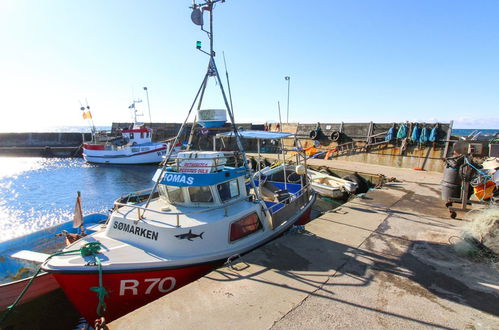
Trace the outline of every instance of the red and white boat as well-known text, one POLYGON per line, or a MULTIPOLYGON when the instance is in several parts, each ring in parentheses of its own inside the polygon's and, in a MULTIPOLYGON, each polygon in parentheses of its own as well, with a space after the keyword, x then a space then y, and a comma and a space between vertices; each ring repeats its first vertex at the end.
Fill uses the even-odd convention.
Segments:
MULTIPOLYGON (((288 133, 272 132, 238 131, 213 57, 215 52, 210 48, 210 63, 205 78, 193 103, 201 104, 208 78, 214 78, 221 89, 225 105, 234 129, 230 136, 236 140, 239 150, 232 152, 204 151, 191 151, 179 152, 173 165, 164 164, 153 177, 155 184, 148 195, 139 196, 131 202, 118 200, 104 229, 81 239, 64 250, 68 251, 81 249, 83 253, 77 252, 55 256, 42 265, 43 270, 51 274, 80 313, 90 322, 101 316, 108 321, 115 319, 195 280, 226 261, 231 260, 277 237, 294 225, 308 222, 315 195, 308 181, 305 165, 296 166, 296 172, 301 178, 295 182, 265 182, 265 187, 254 180, 240 138, 269 139, 268 133, 279 139, 292 136, 288 133)), ((193 4, 193 22, 202 24, 202 12, 209 12, 211 28, 214 4, 222 0, 205 0, 201 5, 193 4)), ((192 107, 174 142, 181 136, 192 111, 192 107)))
MULTIPOLYGON (((139 100, 133 102, 129 109, 132 109, 134 123, 131 128, 121 130, 121 136, 113 138, 105 137, 101 140, 95 130, 95 128, 92 123, 92 141, 83 143, 83 158, 88 162, 102 164, 150 164, 159 163, 163 161, 168 150, 172 147, 172 143, 156 142, 152 142, 153 130, 147 127, 142 123, 137 122, 138 111, 135 104, 143 101, 139 100)), ((174 156, 182 148, 180 143, 175 146, 175 152, 171 155, 174 156)), ((86 117, 83 118, 91 118, 91 114, 86 117)), ((82 107, 82 110, 86 109, 82 107)))
MULTIPOLYGON (((122 137, 103 142, 88 142, 83 144, 83 156, 86 161, 91 163, 110 164, 149 164, 161 162, 164 158, 168 149, 172 147, 170 143, 156 142, 151 142, 153 130, 140 124, 136 124, 130 129, 122 129, 122 137)), ((177 151, 181 146, 177 146, 177 151)))
MULTIPOLYGON (((246 184, 248 173, 245 166, 230 167, 223 165, 227 160, 227 154, 219 152, 197 152, 180 152, 175 162, 185 165, 173 166, 157 173, 159 197, 133 204, 118 203, 104 230, 90 235, 67 247, 67 250, 75 250, 89 243, 98 242, 102 248, 97 255, 102 264, 102 286, 107 293, 104 299, 107 308, 103 315, 109 320, 119 317, 161 296, 195 280, 229 259, 249 251, 280 235, 294 224, 308 220, 315 196, 309 184, 273 182, 265 182, 277 188, 272 199, 262 197, 246 184)), ((54 257, 42 265, 43 269, 52 275, 78 310, 90 322, 98 317, 96 310, 99 300, 92 288, 99 287, 99 270, 94 256, 83 257, 78 253, 54 257)))

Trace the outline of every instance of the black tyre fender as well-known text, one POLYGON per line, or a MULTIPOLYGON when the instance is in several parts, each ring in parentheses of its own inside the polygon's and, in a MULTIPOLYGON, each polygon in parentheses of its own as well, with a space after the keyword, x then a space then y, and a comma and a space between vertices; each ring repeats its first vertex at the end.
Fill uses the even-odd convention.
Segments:
POLYGON ((330 137, 329 137, 331 141, 336 142, 340 141, 341 139, 341 133, 338 131, 333 131, 330 135, 330 137))
POLYGON ((317 130, 312 130, 311 132, 310 130, 309 136, 311 139, 316 140, 318 139, 319 135, 319 131, 317 130))

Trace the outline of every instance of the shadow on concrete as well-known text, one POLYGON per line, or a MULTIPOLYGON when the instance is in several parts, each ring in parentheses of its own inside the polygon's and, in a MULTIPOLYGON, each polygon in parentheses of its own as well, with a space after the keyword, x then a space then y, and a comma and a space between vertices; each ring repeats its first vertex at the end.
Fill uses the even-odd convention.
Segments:
MULTIPOLYGON (((375 282, 385 281, 408 293, 426 298, 438 304, 437 298, 442 298, 456 303, 465 305, 493 315, 499 315, 499 294, 490 293, 490 290, 477 290, 481 285, 477 280, 471 288, 465 280, 461 281, 447 274, 440 268, 417 257, 411 252, 415 249, 423 249, 443 251, 448 257, 447 264, 456 258, 456 267, 459 267, 459 258, 449 245, 428 242, 414 241, 377 232, 366 240, 365 249, 355 248, 305 232, 301 234, 292 234, 276 242, 272 242, 244 257, 241 262, 254 265, 240 271, 229 268, 224 268, 214 271, 223 277, 206 277, 216 281, 231 281, 248 280, 283 287, 350 306, 427 326, 448 329, 445 325, 433 323, 335 297, 335 288, 347 286, 366 287, 375 282), (385 252, 370 252, 371 240, 384 240, 385 252), (347 276, 356 280, 337 283, 331 279, 347 276), (268 272, 276 273, 294 281, 279 280, 273 281, 276 277, 268 272), (293 285, 282 284, 283 282, 294 283, 293 285)), ((499 281, 492 284, 499 285, 499 281)))

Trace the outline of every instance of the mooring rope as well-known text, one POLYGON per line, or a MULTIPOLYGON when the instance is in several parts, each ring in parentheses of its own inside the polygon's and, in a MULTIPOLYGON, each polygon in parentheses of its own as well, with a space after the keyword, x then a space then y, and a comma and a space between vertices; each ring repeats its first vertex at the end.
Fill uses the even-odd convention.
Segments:
MULTIPOLYGON (((78 252, 80 253, 82 257, 93 256, 95 259, 98 266, 99 276, 99 286, 90 288, 91 291, 97 292, 98 297, 99 301, 97 308, 97 312, 98 316, 102 316, 102 314, 106 309, 106 305, 104 299, 108 294, 102 283, 102 267, 100 259, 95 255, 99 253, 101 245, 99 242, 90 242, 85 244, 79 249, 74 250, 64 251, 57 252, 49 256, 44 262, 44 263, 51 259, 52 257, 62 255, 78 252)), ((5 312, 2 316, 0 320, 0 325, 4 322, 25 294, 37 276, 40 272, 42 268, 43 263, 42 263, 28 283, 12 305, 8 306, 5 312)))

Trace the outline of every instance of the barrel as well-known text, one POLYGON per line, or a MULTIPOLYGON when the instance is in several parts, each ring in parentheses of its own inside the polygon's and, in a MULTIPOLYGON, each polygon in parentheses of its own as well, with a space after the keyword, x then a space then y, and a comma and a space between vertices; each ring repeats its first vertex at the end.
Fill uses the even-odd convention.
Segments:
POLYGON ((450 167, 445 167, 443 174, 443 178, 440 184, 441 186, 441 200, 447 201, 451 198, 460 198, 461 182, 461 178, 460 178, 458 169, 450 167))

